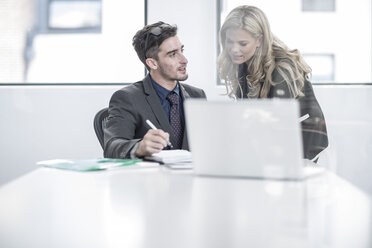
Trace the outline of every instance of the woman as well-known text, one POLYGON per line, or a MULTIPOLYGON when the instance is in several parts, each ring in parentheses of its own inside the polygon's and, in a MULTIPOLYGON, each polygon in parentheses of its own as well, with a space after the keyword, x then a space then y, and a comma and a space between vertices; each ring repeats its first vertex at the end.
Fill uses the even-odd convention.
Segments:
POLYGON ((222 47, 222 51, 218 59, 218 63, 220 75, 226 86, 228 95, 234 98, 294 98, 300 101, 301 116, 308 114, 309 118, 302 122, 302 129, 304 148, 304 157, 316 161, 318 154, 328 146, 328 141, 325 121, 322 111, 315 97, 309 78, 312 69, 306 64, 298 50, 291 50, 277 38, 272 33, 266 16, 261 10, 256 7, 243 5, 236 8, 230 12, 222 26, 220 32, 220 39, 222 47))

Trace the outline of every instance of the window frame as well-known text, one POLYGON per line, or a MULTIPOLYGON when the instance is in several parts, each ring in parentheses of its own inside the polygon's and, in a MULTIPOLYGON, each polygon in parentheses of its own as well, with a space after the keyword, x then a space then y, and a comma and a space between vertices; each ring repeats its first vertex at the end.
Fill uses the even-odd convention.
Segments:
POLYGON ((76 0, 80 2, 100 2, 101 7, 100 16, 100 25, 91 27, 73 28, 54 28, 49 26, 50 16, 51 15, 50 10, 50 6, 52 2, 74 2, 75 0, 36 0, 36 27, 37 33, 44 34, 57 34, 80 33, 101 33, 102 29, 102 0, 76 0))

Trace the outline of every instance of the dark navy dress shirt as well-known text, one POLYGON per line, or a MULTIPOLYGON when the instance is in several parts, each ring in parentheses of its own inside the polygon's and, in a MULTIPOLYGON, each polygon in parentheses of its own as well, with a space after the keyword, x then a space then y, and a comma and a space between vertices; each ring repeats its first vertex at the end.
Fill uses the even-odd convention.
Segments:
MULTIPOLYGON (((170 119, 170 104, 168 100, 166 98, 171 91, 168 90, 161 86, 152 79, 151 80, 152 84, 160 100, 162 106, 168 118, 169 121, 170 119)), ((180 108, 179 108, 183 126, 185 126, 184 114, 183 103, 182 98, 180 94, 180 89, 178 81, 175 89, 172 90, 179 96, 179 104, 180 108)))

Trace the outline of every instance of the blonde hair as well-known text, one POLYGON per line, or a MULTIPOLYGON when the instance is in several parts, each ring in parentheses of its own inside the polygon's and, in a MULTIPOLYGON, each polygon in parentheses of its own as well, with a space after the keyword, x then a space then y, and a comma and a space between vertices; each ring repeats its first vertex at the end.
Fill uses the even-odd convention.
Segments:
POLYGON ((220 30, 220 42, 222 46, 222 51, 218 58, 218 63, 220 78, 224 81, 228 95, 235 98, 238 90, 242 91, 239 81, 238 74, 238 65, 233 63, 225 47, 226 35, 226 31, 231 28, 234 29, 239 28, 247 31, 256 39, 262 38, 261 44, 256 50, 253 56, 249 61, 247 65, 248 76, 246 78, 250 91, 247 96, 250 98, 255 98, 259 97, 263 98, 267 97, 271 87, 282 82, 273 82, 272 75, 275 69, 287 84, 291 94, 295 99, 299 96, 303 96, 302 89, 306 80, 309 80, 309 76, 311 69, 306 63, 297 49, 291 50, 282 42, 272 34, 267 17, 261 10, 256 7, 244 5, 234 8, 228 15, 220 30), (264 81, 261 90, 261 81, 264 81))

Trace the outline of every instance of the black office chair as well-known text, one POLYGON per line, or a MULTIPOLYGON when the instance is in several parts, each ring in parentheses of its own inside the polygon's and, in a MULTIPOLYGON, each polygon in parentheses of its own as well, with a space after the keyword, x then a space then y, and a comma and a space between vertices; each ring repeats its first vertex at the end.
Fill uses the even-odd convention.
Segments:
POLYGON ((102 109, 98 112, 97 113, 94 118, 94 129, 97 137, 99 141, 102 148, 103 150, 104 148, 104 136, 103 129, 106 125, 106 123, 108 115, 108 109, 107 107, 102 109))

